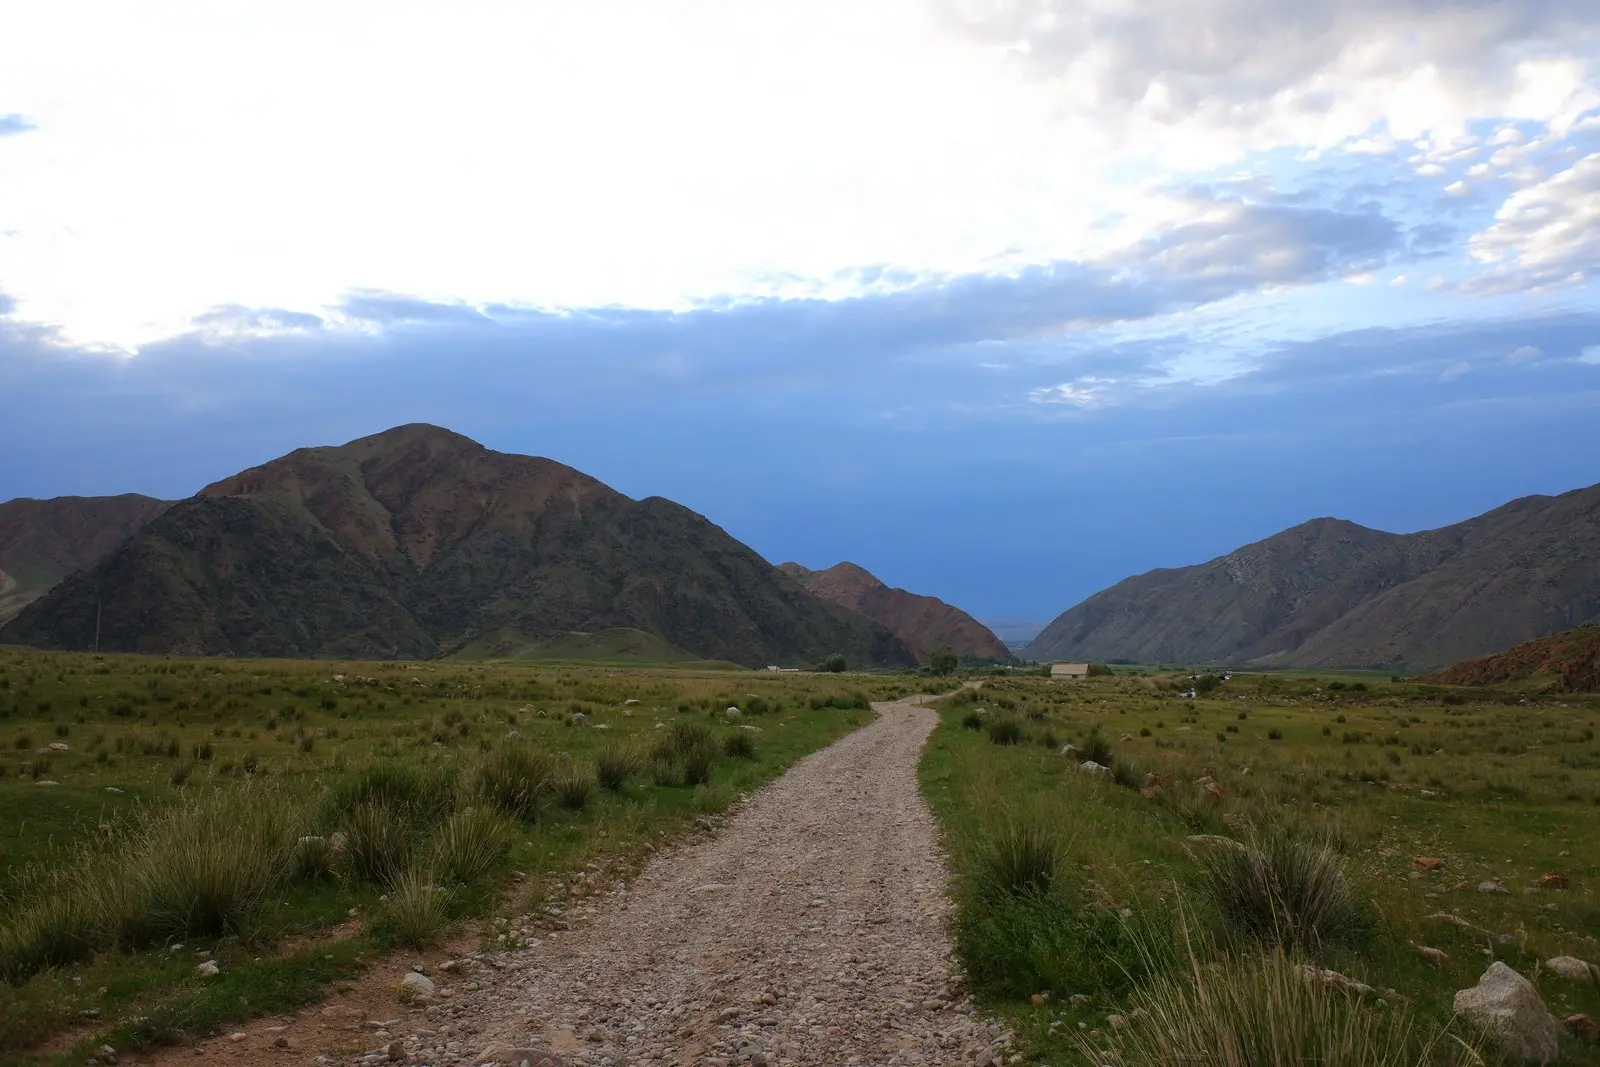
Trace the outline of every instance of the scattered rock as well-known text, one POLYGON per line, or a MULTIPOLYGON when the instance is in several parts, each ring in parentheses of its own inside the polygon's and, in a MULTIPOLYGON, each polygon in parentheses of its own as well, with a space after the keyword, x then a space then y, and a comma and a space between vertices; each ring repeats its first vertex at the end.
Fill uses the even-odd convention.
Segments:
POLYGON ((1107 1016, 1107 1024, 1114 1030, 1120 1030, 1127 1026, 1127 1019, 1120 1014, 1111 1014, 1107 1016))
POLYGON ((1110 775, 1110 769, 1092 760, 1085 760, 1079 766, 1080 771, 1099 776, 1110 775))
POLYGON ((1413 866, 1421 870, 1430 871, 1439 869, 1445 865, 1445 860, 1437 857, 1417 857, 1412 860, 1413 866))
POLYGON ((641 703, 637 698, 630 698, 624 701, 625 706, 635 706, 641 703))
POLYGON ((1592 1017, 1586 1014, 1574 1013, 1563 1018, 1562 1023, 1568 1031, 1576 1036, 1591 1042, 1600 1041, 1600 1028, 1592 1017))
POLYGON ((732 718, 741 716, 741 712, 739 708, 735 706, 730 706, 725 709, 725 716, 732 718))
POLYGON ((203 977, 216 977, 220 972, 219 967, 215 960, 207 959, 199 964, 197 967, 198 974, 203 977))
POLYGON ((273 1040, 273 1047, 280 1049, 288 1049, 290 1042, 286 1036, 280 1035, 273 1040))
POLYGON ((1484 881, 1477 886, 1477 891, 1482 894, 1509 894, 1509 890, 1495 881, 1484 881))
POLYGON ((53 787, 57 786, 61 783, 53 780, 39 780, 34 783, 38 786, 53 787))
POLYGON ((386 1054, 389 1060, 396 1062, 403 1062, 406 1058, 406 1054, 404 1046, 402 1042, 398 1040, 394 1040, 389 1043, 386 1048, 386 1054))
POLYGON ((1080 748, 1070 743, 1063 745, 1059 751, 1059 754, 1064 757, 1070 757, 1074 756, 1080 752, 1080 748))
POLYGON ((414 995, 429 996, 435 994, 435 985, 430 979, 415 971, 411 971, 404 976, 399 984, 402 989, 410 989, 414 995))
POLYGON ((1559 871, 1550 871, 1539 877, 1534 884, 1536 888, 1548 890, 1569 890, 1571 881, 1566 873, 1559 871))
POLYGON ((240 1043, 247 1039, 247 1034, 241 1031, 232 1033, 229 1035, 228 1040, 233 1043, 240 1043))
POLYGON ((581 712, 573 713, 572 720, 573 724, 580 727, 588 725, 589 720, 588 714, 581 712))
POLYGON ((1046 991, 1033 994, 1030 999, 1033 1006, 1042 1006, 1048 1002, 1050 994, 1046 991))
POLYGON ((1569 956, 1560 956, 1545 961, 1544 967, 1561 978, 1571 981, 1600 983, 1600 968, 1581 959, 1569 956))
POLYGON ((1131 742, 1135 740, 1134 736, 1130 733, 1123 733, 1120 738, 1120 742, 1131 742))
POLYGON ((48 750, 55 752, 64 752, 69 750, 70 746, 64 742, 53 742, 48 745, 48 750))
POLYGON ((1436 966, 1441 967, 1450 959, 1449 955, 1441 949, 1433 947, 1412 943, 1414 948, 1425 958, 1436 966))
POLYGON ((1492 1037, 1507 1055, 1522 1062, 1545 1064, 1555 1060, 1559 1051, 1559 1029, 1533 985, 1524 977, 1501 961, 1494 961, 1473 988, 1457 991, 1453 1003, 1454 1011, 1492 1037))

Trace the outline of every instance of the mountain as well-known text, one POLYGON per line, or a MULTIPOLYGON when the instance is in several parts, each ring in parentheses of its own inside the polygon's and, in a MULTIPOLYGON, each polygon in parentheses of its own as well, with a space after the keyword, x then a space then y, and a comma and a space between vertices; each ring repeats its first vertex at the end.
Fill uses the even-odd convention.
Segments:
POLYGON ((0 503, 0 625, 6 623, 71 572, 98 561, 167 508, 170 503, 135 494, 103 497, 61 497, 45 500, 22 498, 0 503))
POLYGON ((1532 679, 1543 682, 1556 692, 1600 692, 1600 625, 1590 625, 1523 643, 1503 652, 1459 663, 1418 680, 1448 685, 1495 685, 1532 679))
POLYGON ((877 621, 904 641, 918 660, 925 663, 931 650, 947 644, 962 658, 1015 663, 1015 657, 999 638, 970 615, 936 598, 889 587, 867 571, 851 562, 842 562, 823 571, 812 571, 792 561, 779 565, 779 570, 802 584, 811 594, 877 621))
POLYGON ((1198 566, 1150 571, 1096 594, 1056 618, 1024 652, 1028 658, 1047 660, 1119 659, 1146 662, 1217 663, 1312 667, 1344 666, 1412 670, 1436 667, 1600 619, 1600 485, 1554 497, 1530 496, 1450 527, 1406 535, 1381 532, 1338 519, 1313 520, 1198 566))
POLYGON ((225 479, 174 505, 97 565, 71 576, 0 630, 0 640, 65 649, 85 648, 101 603, 101 647, 109 650, 274 656, 413 657, 446 654, 479 641, 513 648, 513 634, 546 639, 623 628, 645 631, 697 656, 751 665, 812 663, 837 650, 853 664, 909 665, 914 657, 892 633, 859 615, 821 601, 700 515, 660 497, 632 500, 585 474, 548 459, 498 453, 437 426, 407 425, 336 447, 306 448, 225 479))

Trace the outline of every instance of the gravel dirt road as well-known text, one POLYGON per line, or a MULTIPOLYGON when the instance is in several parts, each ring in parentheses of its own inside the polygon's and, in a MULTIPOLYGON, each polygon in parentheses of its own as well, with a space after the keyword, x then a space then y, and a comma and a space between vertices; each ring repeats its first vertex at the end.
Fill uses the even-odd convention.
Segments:
MULTIPOLYGON (((950 906, 935 822, 916 785, 917 758, 937 715, 909 700, 875 705, 879 719, 804 760, 735 809, 717 834, 656 855, 634 881, 595 899, 587 917, 515 950, 477 954, 429 971, 436 994, 372 1020, 359 1011, 321 1024, 360 1031, 362 1050, 335 1047, 293 1026, 273 1062, 360 1064, 554 1063, 593 1065, 917 1065, 990 1063, 1002 1055, 1006 1039, 998 1028, 980 1018, 960 992, 945 926, 950 906)), ((218 1062, 251 1063, 250 1047, 269 1053, 267 1043, 248 1033, 229 1048, 226 1038, 209 1045, 218 1062)))

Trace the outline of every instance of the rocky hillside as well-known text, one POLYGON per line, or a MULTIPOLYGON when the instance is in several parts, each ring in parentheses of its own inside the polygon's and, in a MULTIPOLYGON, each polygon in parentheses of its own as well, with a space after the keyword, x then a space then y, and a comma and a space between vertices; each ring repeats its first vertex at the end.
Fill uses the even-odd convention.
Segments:
POLYGON ((1524 643, 1503 652, 1462 662, 1419 680, 1451 685, 1495 685, 1533 680, 1557 692, 1600 692, 1600 625, 1590 625, 1524 643))
POLYGON ((11 619, 70 573, 98 561, 170 506, 168 502, 134 494, 103 497, 61 497, 45 500, 22 498, 0 503, 0 626, 11 619))
POLYGON ((1316 519, 1198 566, 1150 571, 1100 592, 1056 618, 1025 651, 1029 659, 1052 660, 1121 659, 1148 662, 1199 662, 1316 667, 1353 666, 1411 670, 1436 667, 1600 619, 1600 485, 1554 497, 1527 497, 1451 527, 1407 535, 1388 534, 1336 519, 1316 519))
POLYGON ((803 584, 814 595, 859 613, 883 625, 905 642, 919 661, 925 662, 932 649, 948 644, 963 659, 1016 663, 1014 655, 993 632, 964 612, 936 598, 889 587, 866 570, 851 562, 842 562, 825 570, 813 571, 791 561, 780 565, 779 570, 803 584))
POLYGON ((578 471, 547 459, 498 453, 438 427, 411 424, 337 447, 305 448, 217 483, 173 507, 93 568, 73 575, 0 631, 0 640, 68 649, 85 647, 97 601, 102 602, 101 647, 113 650, 280 656, 426 656, 449 652, 489 635, 542 637, 623 628, 645 631, 697 656, 752 665, 809 665, 838 650, 854 664, 909 664, 914 660, 901 640, 868 619, 814 597, 705 518, 663 498, 631 499, 578 471))

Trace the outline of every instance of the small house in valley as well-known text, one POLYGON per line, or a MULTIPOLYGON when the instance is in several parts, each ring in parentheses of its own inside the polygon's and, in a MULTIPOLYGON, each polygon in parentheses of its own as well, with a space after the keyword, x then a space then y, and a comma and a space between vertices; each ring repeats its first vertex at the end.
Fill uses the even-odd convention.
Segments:
POLYGON ((1087 678, 1089 674, 1089 663, 1052 663, 1050 670, 1050 676, 1052 680, 1070 680, 1087 678))

